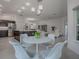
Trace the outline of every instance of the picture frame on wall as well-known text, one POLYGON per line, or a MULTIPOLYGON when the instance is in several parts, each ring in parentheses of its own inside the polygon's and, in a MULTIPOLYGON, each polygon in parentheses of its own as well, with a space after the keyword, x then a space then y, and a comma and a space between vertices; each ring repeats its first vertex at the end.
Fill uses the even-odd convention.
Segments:
POLYGON ((47 32, 47 25, 38 25, 38 29, 42 31, 47 32))
POLYGON ((57 27, 53 26, 51 27, 53 32, 54 30, 55 32, 55 28, 57 27))
POLYGON ((38 27, 39 31, 41 28, 39 24, 38 27))

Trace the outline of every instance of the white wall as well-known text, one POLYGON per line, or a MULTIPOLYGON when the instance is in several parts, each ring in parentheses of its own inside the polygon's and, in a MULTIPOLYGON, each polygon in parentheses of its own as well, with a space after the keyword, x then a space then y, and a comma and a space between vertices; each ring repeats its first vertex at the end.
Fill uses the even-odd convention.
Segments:
POLYGON ((10 14, 2 14, 4 15, 0 15, 0 19, 3 20, 7 20, 16 21, 16 30, 23 30, 24 22, 25 22, 23 17, 19 16, 20 15, 10 14))
MULTIPOLYGON (((61 18, 55 19, 43 20, 39 20, 31 22, 34 23, 38 26, 39 25, 43 25, 47 24, 48 26, 47 31, 51 33, 51 29, 52 31, 51 26, 56 26, 57 28, 58 30, 59 28, 60 33, 64 33, 64 23, 65 25, 64 21, 68 18, 66 16, 61 18)), ((26 22, 27 22, 27 21, 26 20, 26 22)))
POLYGON ((24 29, 24 23, 25 21, 23 17, 17 16, 16 17, 16 21, 15 19, 16 23, 16 28, 17 26, 16 30, 18 30, 23 31, 24 29))
POLYGON ((68 7, 68 48, 69 48, 76 53, 79 54, 79 42, 77 41, 76 40, 76 34, 75 31, 76 33, 75 21, 76 19, 74 17, 73 13, 74 13, 72 9, 79 5, 79 0, 68 0, 68 5, 67 3, 68 7))
MULTIPOLYGON (((44 24, 47 24, 48 25, 48 28, 47 28, 48 32, 51 32, 51 26, 56 26, 58 30, 58 28, 61 33, 64 33, 64 25, 65 23, 64 23, 67 17, 66 16, 61 18, 57 18, 57 19, 49 19, 49 20, 38 20, 38 21, 34 21, 32 23, 37 24, 37 25, 44 25, 44 24)), ((13 20, 16 21, 16 25, 17 27, 16 27, 16 30, 20 30, 21 31, 24 30, 24 25, 25 23, 29 23, 28 21, 24 20, 24 18, 22 16, 16 15, 15 14, 5 14, 5 15, 2 15, 2 16, 0 15, 0 18, 5 20, 13 20)), ((30 23, 31 23, 31 22, 30 23)))
POLYGON ((65 26, 67 23, 67 16, 60 18, 60 23, 61 21, 60 26, 60 28, 61 32, 65 34, 65 26))

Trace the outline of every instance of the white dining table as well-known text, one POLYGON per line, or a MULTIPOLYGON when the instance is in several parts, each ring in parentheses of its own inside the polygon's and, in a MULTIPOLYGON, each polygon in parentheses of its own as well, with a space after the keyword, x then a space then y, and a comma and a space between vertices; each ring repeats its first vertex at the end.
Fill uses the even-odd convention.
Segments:
POLYGON ((29 44, 36 44, 36 54, 34 58, 32 59, 39 59, 39 54, 38 47, 39 49, 38 45, 40 44, 49 42, 53 40, 54 39, 48 39, 50 38, 43 36, 45 37, 36 38, 33 36, 31 36, 25 39, 23 39, 23 41, 29 44))

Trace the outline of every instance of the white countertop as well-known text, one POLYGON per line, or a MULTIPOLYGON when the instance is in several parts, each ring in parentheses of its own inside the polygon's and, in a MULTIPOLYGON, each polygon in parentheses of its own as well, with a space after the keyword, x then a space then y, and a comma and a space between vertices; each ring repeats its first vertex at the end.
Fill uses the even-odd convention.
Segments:
POLYGON ((0 27, 0 30, 8 30, 8 27, 0 27))

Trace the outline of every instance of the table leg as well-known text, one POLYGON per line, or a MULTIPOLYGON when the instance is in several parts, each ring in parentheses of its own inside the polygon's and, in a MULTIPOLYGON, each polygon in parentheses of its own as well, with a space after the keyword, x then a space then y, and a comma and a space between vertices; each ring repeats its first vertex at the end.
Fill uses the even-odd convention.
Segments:
POLYGON ((39 53, 38 49, 39 47, 37 43, 36 46, 36 54, 34 58, 32 59, 39 59, 39 53))
POLYGON ((38 54, 38 48, 39 50, 38 44, 36 44, 36 54, 38 54))

